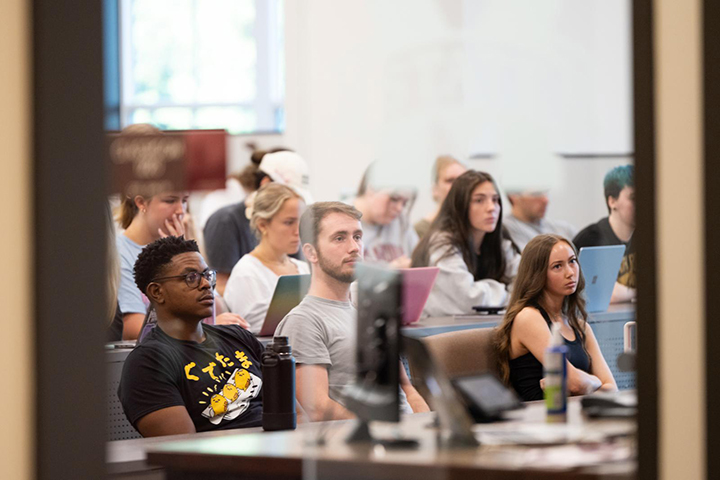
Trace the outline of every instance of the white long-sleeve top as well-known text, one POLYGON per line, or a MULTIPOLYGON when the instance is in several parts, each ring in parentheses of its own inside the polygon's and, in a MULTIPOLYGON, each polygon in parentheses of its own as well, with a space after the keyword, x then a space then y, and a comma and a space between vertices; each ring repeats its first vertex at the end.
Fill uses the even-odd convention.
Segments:
POLYGON ((468 269, 463 259, 462 254, 456 247, 435 243, 436 247, 430 246, 429 266, 436 266, 440 269, 434 286, 423 310, 423 316, 443 316, 473 313, 472 307, 480 305, 493 307, 506 305, 509 298, 509 287, 517 274, 521 254, 516 253, 509 240, 503 239, 502 244, 502 251, 506 261, 505 278, 510 279, 510 285, 491 279, 483 279, 475 281, 473 275, 468 269))
MULTIPOLYGON (((250 331, 255 334, 260 332, 279 278, 272 270, 267 267, 258 259, 250 254, 246 254, 238 262, 232 270, 225 289, 224 298, 231 312, 239 314, 250 324, 250 331)), ((310 274, 309 266, 304 262, 290 257, 290 261, 296 265, 299 274, 310 274)))

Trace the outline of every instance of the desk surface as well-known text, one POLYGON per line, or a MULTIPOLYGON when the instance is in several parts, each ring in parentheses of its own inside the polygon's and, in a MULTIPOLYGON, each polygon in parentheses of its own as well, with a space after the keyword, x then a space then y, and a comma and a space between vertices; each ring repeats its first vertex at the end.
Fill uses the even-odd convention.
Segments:
MULTIPOLYGON (((497 325, 502 321, 503 315, 469 315, 438 317, 427 317, 410 326, 403 327, 403 334, 414 337, 422 337, 460 330, 480 328, 491 328, 497 325)), ((590 324, 609 322, 626 322, 635 319, 635 304, 631 303, 610 305, 607 311, 603 312, 591 313, 588 320, 590 324)))
POLYGON ((344 440, 353 427, 355 422, 348 421, 301 425, 295 432, 260 432, 255 429, 230 432, 217 432, 175 437, 118 442, 109 449, 109 462, 128 455, 128 449, 148 449, 148 463, 166 468, 168 480, 180 471, 183 478, 212 478, 211 473, 240 474, 249 478, 304 478, 341 478, 348 480, 355 478, 423 478, 477 478, 480 472, 483 479, 518 478, 519 471, 523 471, 522 478, 634 478, 636 466, 633 458, 635 421, 590 421, 582 417, 578 400, 572 398, 569 425, 565 430, 583 435, 601 431, 614 435, 615 439, 581 447, 574 444, 550 446, 491 445, 505 434, 513 435, 544 427, 544 407, 542 403, 528 404, 527 408, 515 415, 518 419, 500 424, 476 425, 475 429, 484 444, 477 448, 449 449, 438 446, 436 429, 430 426, 434 414, 417 414, 405 417, 399 427, 391 424, 372 425, 374 434, 381 437, 391 436, 399 430, 405 435, 420 440, 420 447, 414 450, 393 450, 367 444, 348 445, 344 440), (319 447, 314 440, 323 434, 327 442, 319 447))

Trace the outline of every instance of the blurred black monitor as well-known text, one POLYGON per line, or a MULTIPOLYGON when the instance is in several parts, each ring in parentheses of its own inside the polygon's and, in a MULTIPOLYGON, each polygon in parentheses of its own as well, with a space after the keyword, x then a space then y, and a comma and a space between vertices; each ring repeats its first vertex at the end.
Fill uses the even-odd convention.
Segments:
POLYGON ((358 428, 348 441, 371 441, 367 421, 399 422, 399 377, 400 327, 402 320, 402 276, 399 271, 363 264, 356 266, 356 276, 358 284, 357 356, 357 366, 355 383, 347 387, 343 394, 347 408, 357 415, 360 422, 358 428))

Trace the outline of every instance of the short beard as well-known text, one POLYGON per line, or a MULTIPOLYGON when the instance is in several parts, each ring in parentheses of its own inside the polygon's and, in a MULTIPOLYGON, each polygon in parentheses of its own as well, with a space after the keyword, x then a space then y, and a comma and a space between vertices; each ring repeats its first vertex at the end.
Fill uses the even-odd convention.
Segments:
POLYGON ((318 264, 319 268, 327 275, 336 280, 342 283, 349 284, 353 282, 355 278, 354 273, 344 274, 326 262, 324 258, 320 253, 319 249, 317 250, 318 264))

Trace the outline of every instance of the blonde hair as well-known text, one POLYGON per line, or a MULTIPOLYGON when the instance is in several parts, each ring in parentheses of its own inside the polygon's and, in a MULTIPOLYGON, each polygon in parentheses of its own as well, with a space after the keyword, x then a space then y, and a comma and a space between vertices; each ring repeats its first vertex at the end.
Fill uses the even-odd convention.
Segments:
MULTIPOLYGON (((125 197, 122 202, 116 213, 116 218, 122 229, 127 229, 139 211, 134 198, 129 197, 125 197)), ((141 123, 127 126, 121 131, 120 136, 161 135, 162 131, 156 127, 150 124, 141 123)), ((153 197, 144 198, 149 201, 153 197)))
POLYGON ((251 212, 247 212, 250 219, 250 225, 255 233, 257 238, 261 239, 262 235, 258 228, 258 221, 262 219, 267 220, 271 220, 278 212, 287 200, 295 198, 302 199, 299 195, 289 187, 278 183, 273 182, 267 184, 259 189, 252 200, 252 206, 248 207, 251 212))
MULTIPOLYGON (((505 383, 509 383, 510 367, 509 369, 511 340, 510 333, 516 316, 526 307, 537 307, 546 287, 549 258, 553 247, 560 242, 566 242, 577 256, 577 251, 572 242, 561 236, 552 234, 543 234, 535 237, 528 243, 522 253, 521 260, 508 307, 502 322, 498 328, 495 345, 498 353, 497 360, 501 378, 505 383)), ((585 285, 584 276, 580 270, 577 287, 574 293, 565 297, 562 308, 562 313, 567 317, 569 325, 576 331, 579 336, 583 349, 587 353, 585 342, 585 327, 587 315, 583 293, 585 285)), ((592 360, 588 353, 588 359, 592 360)))
POLYGON ((109 205, 108 205, 106 217, 106 272, 107 276, 106 289, 107 310, 106 315, 107 322, 111 324, 114 319, 117 307, 118 296, 118 292, 120 284, 120 263, 116 243, 116 233, 109 205))

